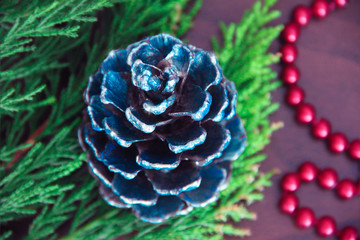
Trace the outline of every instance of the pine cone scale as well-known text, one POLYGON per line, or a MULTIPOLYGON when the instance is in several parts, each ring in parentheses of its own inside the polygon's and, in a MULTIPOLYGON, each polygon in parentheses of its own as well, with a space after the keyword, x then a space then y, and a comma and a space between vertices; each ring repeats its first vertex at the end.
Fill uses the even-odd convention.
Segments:
POLYGON ((154 190, 152 184, 148 180, 143 172, 140 172, 135 178, 131 179, 127 179, 121 176, 121 174, 115 174, 112 184, 111 188, 114 193, 119 196, 119 197, 124 203, 132 205, 137 204, 147 206, 151 206, 155 205, 159 196, 154 190))
POLYGON ((196 122, 192 123, 188 128, 180 130, 181 131, 177 133, 172 135, 168 135, 166 139, 169 145, 169 149, 175 153, 176 154, 189 150, 193 149, 197 146, 205 142, 207 134, 207 133, 204 128, 203 128, 196 122))
POLYGON ((216 200, 218 194, 226 183, 228 172, 223 168, 219 167, 215 165, 211 165, 202 169, 201 170, 202 181, 199 187, 195 189, 190 191, 184 192, 182 194, 183 199, 194 207, 203 207, 216 200))
POLYGON ((154 189, 158 194, 163 195, 180 195, 178 194, 185 191, 189 191, 193 189, 198 188, 201 182, 201 177, 199 169, 195 165, 195 164, 189 161, 182 161, 180 165, 175 169, 168 171, 160 171, 149 169, 145 169, 144 172, 148 179, 153 185, 154 189))
POLYGON ((180 198, 173 196, 160 196, 156 205, 148 207, 140 205, 135 205, 133 209, 136 216, 144 221, 145 221, 153 223, 161 223, 163 220, 176 215, 184 208, 185 208, 185 204, 180 198))
POLYGON ((137 164, 141 166, 146 169, 165 170, 170 170, 174 169, 178 167, 181 161, 180 156, 173 153, 165 142, 158 140, 151 140, 153 141, 141 142, 137 143, 138 155, 136 160, 137 164))
POLYGON ((101 161, 108 167, 109 171, 116 173, 120 173, 124 178, 129 179, 133 179, 143 168, 136 163, 136 156, 137 152, 135 147, 126 148, 120 147, 115 143, 111 142, 108 142, 105 147, 105 148, 102 152, 99 160, 101 161))
POLYGON ((119 73, 111 71, 108 71, 104 76, 104 80, 101 86, 101 93, 100 97, 103 104, 110 104, 117 108, 124 113, 125 109, 129 106, 127 99, 128 88, 126 80, 121 77, 119 73))
POLYGON ((124 123, 126 122, 120 120, 120 122, 118 117, 114 116, 110 116, 103 119, 105 131, 107 134, 109 136, 114 140, 121 146, 126 147, 130 147, 133 143, 153 139, 153 136, 149 135, 150 134, 145 134, 136 129, 132 128, 128 128, 130 127, 124 123))

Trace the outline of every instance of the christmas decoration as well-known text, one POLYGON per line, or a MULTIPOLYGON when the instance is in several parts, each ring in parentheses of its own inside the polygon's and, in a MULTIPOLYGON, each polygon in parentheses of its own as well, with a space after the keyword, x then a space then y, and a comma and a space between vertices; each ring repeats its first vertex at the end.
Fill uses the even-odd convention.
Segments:
MULTIPOLYGON (((282 71, 281 77, 288 90, 285 99, 287 103, 295 108, 296 114, 296 120, 300 123, 310 126, 312 134, 315 138, 327 141, 329 150, 334 154, 338 154, 347 152, 351 159, 360 160, 360 139, 353 140, 349 145, 347 137, 343 133, 339 132, 331 133, 331 123, 323 118, 317 118, 315 109, 312 104, 304 102, 305 96, 305 91, 297 85, 300 77, 300 71, 294 64, 297 57, 298 53, 295 43, 298 39, 300 32, 299 27, 307 25, 311 18, 311 12, 317 19, 323 19, 334 9, 343 7, 347 4, 347 0, 334 0, 330 1, 322 0, 315 0, 310 8, 302 5, 297 7, 293 14, 293 22, 287 24, 282 34, 282 39, 286 42, 281 49, 282 59, 285 65, 282 71)), ((339 198, 345 200, 360 195, 360 182, 357 183, 349 179, 343 179, 339 181, 337 171, 331 168, 327 168, 320 170, 311 162, 304 162, 298 169, 297 173, 287 173, 283 178, 281 182, 281 188, 283 192, 283 196, 280 200, 279 205, 281 211, 294 217, 295 223, 299 228, 309 228, 313 226, 319 236, 324 237, 335 236, 341 240, 356 240, 358 237, 358 232, 353 226, 347 226, 339 230, 334 219, 329 216, 325 216, 317 218, 313 210, 306 207, 299 207, 299 201, 295 194, 300 187, 302 182, 307 183, 317 180, 320 187, 329 190, 335 190, 339 198)))
POLYGON ((315 0, 311 9, 301 5, 296 8, 293 14, 294 22, 287 24, 282 34, 282 38, 285 42, 280 51, 282 55, 282 61, 285 63, 281 75, 282 80, 288 87, 288 91, 286 94, 285 99, 288 104, 294 106, 296 111, 296 118, 300 123, 309 125, 312 129, 313 136, 317 138, 326 140, 331 151, 335 153, 340 153, 347 152, 354 159, 360 159, 360 139, 356 139, 349 143, 346 136, 341 132, 331 133, 331 125, 325 118, 317 119, 316 116, 316 110, 312 104, 304 102, 305 98, 305 91, 299 86, 297 84, 300 77, 300 72, 294 63, 297 57, 298 53, 295 43, 298 38, 299 33, 294 30, 289 30, 296 22, 300 25, 306 25, 304 24, 299 24, 306 15, 306 23, 309 23, 311 10, 315 16, 321 18, 327 16, 329 10, 331 10, 344 7, 348 1, 334 1, 328 2, 324 0, 315 0))
POLYGON ((239 117, 235 113, 237 91, 234 84, 225 78, 215 56, 211 53, 183 43, 178 39, 166 34, 160 34, 130 45, 125 49, 111 51, 97 72, 90 77, 88 86, 84 94, 85 101, 88 106, 84 124, 79 130, 79 140, 85 150, 89 150, 89 167, 91 172, 100 182, 100 193, 106 202, 114 207, 127 208, 131 207, 137 217, 145 221, 157 223, 175 215, 188 213, 195 207, 203 207, 216 200, 220 191, 226 187, 231 175, 231 162, 237 159, 245 148, 246 134, 239 117))
POLYGON ((326 140, 331 151, 335 153, 341 153, 346 152, 354 159, 360 159, 360 139, 356 139, 349 143, 346 136, 341 132, 331 133, 331 124, 325 118, 317 119, 316 116, 316 110, 312 104, 304 102, 305 98, 305 91, 297 84, 300 77, 300 72, 294 63, 297 57, 298 53, 295 43, 297 40, 299 35, 298 28, 294 24, 296 23, 301 26, 306 25, 300 23, 304 21, 308 23, 310 19, 311 12, 320 19, 327 16, 329 10, 332 10, 343 7, 347 4, 347 0, 340 0, 328 2, 325 0, 315 0, 313 3, 311 8, 301 5, 295 8, 293 15, 293 21, 286 25, 282 33, 282 38, 285 42, 280 51, 282 55, 281 58, 284 64, 281 76, 283 82, 288 88, 285 99, 288 104, 294 106, 296 111, 296 118, 300 123, 309 125, 312 129, 313 136, 317 138, 326 140))
POLYGON ((281 182, 281 186, 283 191, 283 195, 279 203, 280 210, 286 214, 293 216, 297 226, 301 228, 309 228, 314 226, 318 234, 319 235, 324 237, 336 235, 341 240, 356 240, 358 235, 357 230, 351 226, 347 226, 340 230, 337 228, 335 220, 329 216, 324 216, 318 219, 317 219, 313 210, 306 207, 299 207, 300 203, 295 193, 299 188, 302 183, 310 183, 316 180, 322 189, 334 190, 340 199, 347 200, 360 195, 360 182, 356 183, 349 179, 345 179, 339 180, 336 171, 331 168, 319 169, 311 162, 304 162, 298 169, 297 173, 289 173, 284 176, 281 182))
MULTIPOLYGON (((129 1, 107 0, 93 1, 87 0, 55 1, 34 1, 26 0, 18 2, 6 1, 0 8, 0 22, 4 29, 0 34, 0 82, 0 91, 2 95, 0 101, 0 200, 0 239, 59 239, 63 240, 84 239, 130 239, 159 239, 180 240, 216 238, 223 239, 227 235, 242 237, 250 234, 250 229, 236 227, 232 223, 246 220, 256 220, 256 213, 249 210, 248 206, 263 199, 262 191, 271 184, 273 172, 261 173, 258 165, 267 158, 261 152, 270 141, 271 134, 282 125, 270 123, 269 117, 279 106, 271 101, 271 92, 280 85, 270 65, 279 62, 279 56, 268 52, 268 48, 281 31, 283 26, 267 25, 275 18, 280 17, 280 12, 272 9, 275 0, 256 1, 252 9, 244 11, 244 18, 239 22, 221 26, 221 41, 213 39, 213 50, 227 78, 234 82, 238 92, 236 112, 241 118, 247 133, 247 147, 238 160, 232 162, 232 174, 227 188, 220 192, 218 200, 202 208, 195 208, 187 214, 172 217, 159 224, 147 223, 136 218, 130 209, 110 207, 100 196, 98 182, 88 172, 88 158, 78 145, 77 130, 82 120, 82 112, 85 107, 83 100, 83 92, 87 85, 89 76, 98 70, 100 63, 108 54, 111 49, 125 48, 130 44, 141 40, 145 36, 152 36, 162 32, 181 38, 193 25, 193 18, 202 6, 202 1, 176 0, 129 1)), ((101 189, 100 194, 107 193, 101 189)))

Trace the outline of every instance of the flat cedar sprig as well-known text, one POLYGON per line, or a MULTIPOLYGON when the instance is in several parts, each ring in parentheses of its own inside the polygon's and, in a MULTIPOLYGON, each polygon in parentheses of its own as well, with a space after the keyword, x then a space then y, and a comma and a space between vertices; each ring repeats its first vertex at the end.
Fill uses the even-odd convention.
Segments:
MULTIPOLYGON (((18 51, 1 58, 0 75, 0 114, 0 147, 0 210, 1 238, 19 238, 19 231, 15 236, 11 231, 11 221, 37 215, 30 225, 26 239, 58 239, 56 229, 70 219, 74 220, 70 231, 74 232, 85 222, 101 213, 102 209, 108 209, 102 202, 90 203, 99 196, 94 190, 95 181, 83 177, 88 175, 84 161, 86 157, 81 151, 77 142, 76 129, 80 122, 81 111, 84 107, 82 96, 89 75, 97 70, 98 60, 104 58, 110 49, 125 46, 142 37, 164 31, 174 34, 186 31, 191 25, 192 17, 201 5, 201 1, 197 0, 188 14, 184 12, 189 0, 173 1, 162 0, 146 1, 120 1, 114 0, 93 2, 87 0, 77 1, 56 1, 60 9, 54 6, 54 1, 23 1, 14 5, 12 1, 2 2, 0 9, 0 36, 2 53, 12 45, 8 41, 18 42, 14 37, 9 37, 17 31, 8 32, 12 28, 23 29, 27 28, 39 32, 44 30, 44 34, 21 36, 20 40, 27 37, 32 40, 23 44, 34 46, 30 52, 18 51), (53 30, 66 29, 70 26, 80 26, 75 29, 79 37, 64 36, 64 30, 56 34, 45 34, 43 21, 51 22, 53 17, 55 25, 53 30), (26 140, 46 119, 48 123, 45 130, 28 144, 26 140), (30 148, 32 149, 15 163, 10 165, 16 154, 30 148), (93 24, 95 15, 100 16, 100 22, 93 24), (83 208, 87 210, 79 214, 74 211, 83 208), (97 10, 108 7, 105 13, 97 10), (76 17, 70 19, 71 15, 76 13, 76 17), (37 103, 37 108, 29 106, 37 103), (73 195, 80 191, 82 195, 73 195), (80 19, 82 13, 85 18, 80 19), (78 170, 83 165, 84 169, 78 170), (80 170, 82 175, 77 175, 80 170)), ((113 234, 120 234, 113 229, 113 234)))
POLYGON ((271 134, 278 126, 270 123, 267 116, 277 109, 277 104, 271 103, 270 94, 280 83, 272 80, 277 76, 268 66, 278 61, 278 57, 267 52, 269 46, 281 31, 281 27, 266 27, 268 22, 279 16, 280 12, 268 10, 276 0, 257 1, 252 9, 246 12, 239 24, 221 25, 223 36, 223 45, 213 38, 214 50, 227 78, 235 82, 239 92, 237 112, 243 120, 248 134, 248 147, 237 161, 233 162, 232 178, 227 189, 222 192, 219 201, 201 209, 195 209, 187 215, 172 218, 160 225, 145 223, 137 219, 127 210, 112 208, 99 197, 95 180, 88 175, 85 162, 86 157, 81 151, 77 143, 76 130, 83 109, 82 96, 89 75, 95 72, 100 59, 104 59, 109 50, 123 47, 144 37, 166 31, 179 37, 191 27, 193 18, 201 6, 201 0, 189 5, 189 0, 94 1, 85 0, 57 1, 22 1, 18 5, 6 0, 0 5, 0 61, 4 63, 0 67, 0 132, 2 137, 0 141, 0 209, 1 239, 21 238, 26 239, 112 239, 120 235, 133 239, 223 239, 224 235, 244 236, 250 234, 250 230, 234 228, 228 220, 254 219, 256 215, 247 209, 247 205, 262 199, 261 189, 270 185, 271 173, 259 173, 259 165, 267 156, 258 153, 269 143, 271 134), (21 236, 11 231, 11 223, 26 216, 33 216, 27 233, 21 236), (45 120, 49 120, 46 129, 29 144, 25 141, 45 120), (5 166, 11 162, 17 152, 31 147, 30 151, 25 154, 5 172, 5 166), (57 231, 68 225, 68 230, 57 231), (190 12, 183 11, 190 6, 190 12))

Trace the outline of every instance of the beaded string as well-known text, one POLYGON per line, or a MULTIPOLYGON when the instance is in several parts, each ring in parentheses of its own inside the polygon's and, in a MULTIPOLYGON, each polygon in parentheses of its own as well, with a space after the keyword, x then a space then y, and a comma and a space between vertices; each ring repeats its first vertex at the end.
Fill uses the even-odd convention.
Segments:
POLYGON ((285 25, 285 27, 282 33, 282 37, 285 42, 280 51, 282 56, 281 58, 284 64, 284 66, 281 74, 281 78, 286 86, 288 86, 288 90, 285 98, 287 103, 295 108, 297 121, 303 124, 307 124, 311 127, 313 136, 319 139, 327 140, 329 149, 334 153, 340 153, 347 152, 350 157, 354 159, 360 160, 360 139, 355 139, 349 144, 348 138, 344 134, 339 132, 331 133, 331 125, 329 121, 324 118, 316 119, 316 112, 314 107, 312 104, 304 102, 305 98, 305 91, 299 86, 297 84, 300 77, 300 72, 294 63, 297 58, 298 52, 294 43, 298 40, 300 33, 300 28, 306 25, 310 22, 312 15, 318 18, 325 18, 328 14, 330 10, 343 7, 347 4, 347 0, 334 0, 330 3, 325 0, 315 0, 311 8, 301 5, 295 8, 293 16, 293 21, 285 25))
POLYGON ((303 229, 309 228, 313 226, 316 228, 316 232, 321 236, 325 237, 335 235, 341 240, 356 240, 358 236, 357 230, 351 226, 347 226, 341 230, 338 230, 334 219, 329 216, 324 216, 317 220, 312 209, 305 207, 299 208, 299 201, 295 194, 295 193, 299 188, 302 183, 309 183, 316 180, 321 188, 330 190, 334 189, 339 197, 345 200, 350 199, 360 194, 360 184, 354 184, 352 180, 346 179, 339 180, 336 171, 331 168, 326 168, 321 170, 316 167, 316 165, 310 162, 306 162, 301 165, 296 173, 289 173, 284 176, 281 182, 281 187, 283 191, 283 195, 279 203, 281 211, 294 217, 295 223, 297 226, 303 229))
MULTIPOLYGON (((285 41, 280 50, 281 54, 281 59, 284 65, 281 75, 281 79, 288 88, 285 99, 288 104, 294 107, 297 121, 310 127, 314 137, 326 141, 330 151, 334 153, 347 153, 349 157, 355 160, 360 160, 360 139, 355 139, 349 143, 348 139, 343 133, 331 131, 331 125, 329 121, 324 118, 316 118, 316 111, 312 104, 305 102, 305 92, 298 84, 300 77, 300 72, 295 64, 298 54, 297 48, 295 44, 299 37, 301 28, 307 25, 313 17, 320 19, 324 18, 333 10, 345 7, 349 1, 346 0, 315 0, 310 7, 302 5, 297 6, 294 11, 292 21, 286 24, 282 33, 282 39, 285 41)), ((324 216, 317 219, 312 209, 305 207, 300 208, 298 199, 295 194, 302 182, 311 182, 316 180, 323 189, 334 189, 341 199, 349 199, 360 194, 360 182, 356 183, 349 179, 345 179, 339 180, 336 172, 333 168, 328 168, 320 170, 311 162, 306 162, 301 165, 296 173, 289 173, 284 176, 281 182, 281 186, 283 194, 279 204, 281 211, 294 217, 295 223, 299 228, 309 228, 314 226, 318 235, 325 237, 335 235, 341 240, 354 240, 358 239, 358 231, 352 226, 347 226, 340 230, 337 228, 335 220, 329 216, 324 216)))

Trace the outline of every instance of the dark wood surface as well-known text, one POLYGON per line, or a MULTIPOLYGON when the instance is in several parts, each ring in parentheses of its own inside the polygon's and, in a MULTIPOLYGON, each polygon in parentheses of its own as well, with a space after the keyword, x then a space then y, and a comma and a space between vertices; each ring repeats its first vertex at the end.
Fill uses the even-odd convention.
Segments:
MULTIPOLYGON (((334 131, 340 131, 344 133, 351 139, 360 138, 360 0, 352 0, 346 8, 334 12, 324 20, 319 21, 315 20, 301 32, 301 36, 297 44, 299 51, 299 57, 297 63, 301 71, 302 76, 299 83, 306 91, 306 100, 314 104, 319 116, 329 119, 332 124, 334 131)), ((324 143, 311 137, 308 127, 301 126, 294 121, 294 110, 287 106, 284 101, 285 88, 281 88, 273 93, 273 100, 280 103, 280 109, 270 117, 273 122, 280 121, 284 123, 284 127, 273 135, 271 144, 264 150, 268 157, 261 167, 262 172, 277 169, 281 172, 273 178, 273 186, 265 190, 265 199, 249 208, 257 213, 257 222, 243 221, 236 226, 250 228, 253 235, 246 239, 253 240, 303 240, 319 239, 312 229, 306 230, 300 230, 295 227, 291 218, 279 212, 277 205, 280 197, 279 182, 284 173, 294 171, 304 160, 311 160, 321 168, 332 167, 338 171, 340 179, 347 178, 356 180, 359 176, 359 163, 353 162, 344 154, 336 155, 330 154, 324 143)), ((240 21, 244 11, 253 5, 254 0, 204 0, 204 6, 196 18, 194 27, 186 36, 193 45, 211 50, 209 38, 214 35, 219 37, 220 33, 218 26, 219 20, 227 23, 240 21)), ((314 209, 316 216, 333 215, 341 229, 346 225, 353 225, 360 231, 360 196, 347 201, 339 200, 333 192, 321 190, 315 183, 300 187, 298 194, 301 206, 308 206, 314 209)), ((275 7, 283 12, 282 17, 272 24, 285 24, 290 18, 292 10, 299 4, 309 5, 312 0, 279 0, 275 7)), ((276 52, 279 48, 281 42, 277 41, 273 44, 271 51, 276 52)), ((277 72, 281 67, 278 65, 273 67, 277 72)))

